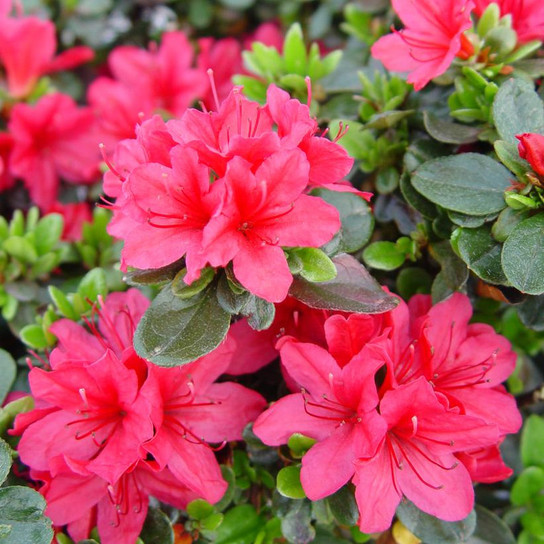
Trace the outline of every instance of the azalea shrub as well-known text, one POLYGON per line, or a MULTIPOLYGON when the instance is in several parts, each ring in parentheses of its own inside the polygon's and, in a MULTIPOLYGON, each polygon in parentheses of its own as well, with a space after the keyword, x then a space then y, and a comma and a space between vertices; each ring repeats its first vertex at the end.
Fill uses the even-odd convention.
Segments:
POLYGON ((350 544, 534 544, 544 540, 544 381, 544 4, 539 0, 377 0, 301 1, 201 0, 160 2, 0 1, 0 544, 350 544))

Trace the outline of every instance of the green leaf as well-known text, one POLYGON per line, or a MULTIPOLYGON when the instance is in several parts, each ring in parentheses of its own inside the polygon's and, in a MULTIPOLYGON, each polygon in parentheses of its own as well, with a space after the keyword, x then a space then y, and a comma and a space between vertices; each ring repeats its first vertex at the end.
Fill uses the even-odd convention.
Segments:
POLYGON ((351 526, 356 524, 359 517, 359 513, 352 486, 348 484, 344 486, 332 495, 326 498, 326 500, 330 508, 333 515, 339 524, 344 525, 351 526))
POLYGON ((10 471, 12 463, 11 447, 3 440, 0 437, 0 485, 2 485, 6 479, 10 471))
POLYGON ((540 467, 530 466, 523 471, 518 477, 512 487, 511 494, 511 502, 515 505, 524 505, 529 504, 533 497, 539 494, 544 488, 544 470, 540 467))
POLYGON ((340 214, 341 228, 333 240, 324 248, 326 249, 334 244, 335 252, 340 253, 340 252, 351 253, 356 252, 366 244, 370 238, 374 227, 374 217, 369 206, 366 201, 359 196, 353 193, 333 191, 325 189, 316 189, 312 194, 318 196, 336 208, 340 214))
POLYGON ((478 276, 487 282, 494 284, 499 284, 504 285, 509 283, 503 271, 501 263, 501 255, 502 245, 496 241, 491 235, 491 230, 487 225, 476 229, 458 229, 454 237, 456 249, 459 255, 470 269, 478 276))
POLYGON ((253 296, 250 299, 247 305, 243 310, 244 314, 248 316, 248 323, 254 330, 264 330, 270 327, 275 317, 275 305, 259 297, 253 296))
POLYGON ((467 544, 515 544, 516 540, 509 528, 500 518, 488 510, 476 504, 475 508, 477 520, 476 523, 476 528, 472 536, 468 539, 467 544))
POLYGON ((47 215, 39 220, 34 230, 35 238, 35 247, 39 256, 53 250, 60 239, 64 225, 64 220, 61 214, 52 213, 47 215))
POLYGON ((291 295, 311 307, 322 309, 364 313, 382 313, 393 309, 398 303, 397 299, 387 294, 362 265, 352 256, 345 254, 340 254, 332 259, 335 264, 338 273, 335 279, 327 282, 317 283, 311 283, 299 278, 295 277, 290 290, 291 295))
POLYGON ((544 331, 544 295, 538 296, 530 296, 521 304, 516 308, 521 321, 527 327, 536 331, 544 331))
POLYGON ((172 280, 182 267, 182 261, 177 261, 161 268, 142 270, 134 269, 127 272, 124 279, 130 285, 150 285, 164 283, 172 280))
POLYGON ((285 64, 285 72, 292 74, 297 74, 301 76, 306 76, 307 53, 300 24, 294 22, 289 29, 285 37, 283 48, 283 53, 285 64))
POLYGON ((500 213, 491 230, 492 236, 499 242, 503 242, 508 238, 515 226, 525 219, 529 218, 529 212, 526 210, 515 210, 509 207, 507 207, 500 213))
POLYGON ((502 140, 498 140, 494 142, 494 148, 497 155, 502 163, 522 181, 527 181, 524 175, 532 169, 527 160, 521 158, 519 155, 518 149, 516 144, 502 140))
POLYGON ((0 376, 2 376, 0 383, 0 406, 3 403, 15 379, 17 371, 17 366, 12 356, 6 351, 0 348, 0 376))
POLYGON ((315 530, 311 523, 311 510, 309 501, 290 501, 288 512, 281 518, 281 528, 283 536, 292 544, 307 544, 315 539, 315 530))
POLYGON ((384 130, 395 126, 401 121, 414 113, 414 110, 393 110, 378 113, 372 116, 366 124, 364 125, 366 129, 373 129, 384 130))
POLYGON ((25 263, 33 263, 38 259, 38 255, 34 246, 28 239, 22 236, 14 236, 12 235, 3 242, 3 249, 13 257, 25 263))
POLYGON ((429 245, 429 249, 432 257, 441 265, 441 276, 447 287, 453 291, 457 291, 464 285, 468 278, 468 271, 464 262, 453 252, 450 241, 446 240, 441 242, 437 242, 429 245))
POLYGON ((535 91, 533 85, 520 79, 510 79, 501 85, 494 100, 492 109, 494 122, 501 139, 508 142, 517 143, 515 135, 525 133, 544 133, 544 106, 541 99, 535 91))
POLYGON ((227 7, 237 10, 243 10, 248 8, 254 4, 256 0, 220 0, 221 3, 227 7))
POLYGON ((215 512, 215 507, 204 499, 197 499, 190 502, 187 506, 186 510, 189 516, 197 520, 201 520, 209 516, 215 512))
POLYGON ((302 487, 300 480, 300 465, 295 466, 293 465, 281 469, 278 473, 276 482, 278 492, 283 496, 292 499, 302 499, 306 497, 306 495, 302 487))
POLYGON ((289 251, 295 254, 300 260, 302 264, 302 268, 299 274, 306 280, 312 282, 321 282, 331 280, 336 277, 336 268, 330 258, 321 250, 317 248, 295 248, 289 251))
POLYGON ((459 226, 469 228, 475 228, 479 227, 495 218, 497 214, 493 214, 484 216, 478 216, 462 214, 461 213, 448 210, 447 215, 451 222, 459 226))
POLYGON ((44 333, 43 328, 39 325, 35 324, 31 324, 22 328, 19 334, 22 341, 26 344, 34 349, 42 350, 48 347, 48 343, 44 333))
POLYGON ((77 320, 78 316, 73 307, 67 296, 59 289, 52 285, 48 285, 48 291, 51 298, 61 314, 65 317, 72 320, 77 320))
POLYGON ((175 537, 171 522, 167 515, 158 508, 149 508, 140 537, 146 544, 174 544, 175 537))
POLYGON ((255 538, 260 529, 263 525, 264 521, 251 504, 243 504, 234 507, 225 513, 223 523, 219 526, 215 532, 215 544, 254 544, 255 538))
POLYGON ((181 299, 173 293, 170 284, 167 284, 157 296, 141 319, 134 336, 134 347, 140 356, 158 365, 169 367, 189 363, 210 352, 218 346, 226 335, 230 324, 230 315, 218 303, 213 285, 192 299, 181 299))
POLYGON ((106 295, 108 290, 107 287, 107 281, 105 271, 100 268, 94 268, 85 274, 78 287, 78 292, 85 301, 87 299, 93 302, 97 301, 98 295, 106 295))
POLYGON ((316 440, 299 433, 295 433, 288 439, 288 446, 291 451, 295 456, 300 457, 306 453, 316 442, 316 440))
POLYGON ((521 449, 520 449, 522 461, 525 467, 534 466, 539 466, 544 468, 544 419, 536 414, 532 414, 526 419, 521 436, 521 449))
POLYGON ((426 218, 431 220, 438 216, 438 212, 436 206, 429 200, 415 190, 412 184, 410 175, 405 172, 400 176, 400 186, 401 192, 406 202, 426 218))
POLYGON ((544 214, 539 214, 520 222, 513 230, 504 244, 502 254, 502 266, 506 276, 512 285, 522 292, 535 295, 544 293, 544 250, 544 214))
POLYGON ((397 290, 401 297, 407 300, 416 294, 426 294, 430 293, 432 279, 429 273, 425 269, 416 267, 402 269, 399 273, 396 280, 397 290))
POLYGON ((34 406, 34 399, 30 396, 25 396, 9 403, 3 407, 0 407, 0 435, 4 433, 12 424, 15 418, 18 414, 32 410, 34 406))
POLYGON ((188 299, 196 295, 205 289, 213 280, 215 276, 215 271, 212 267, 207 267, 202 270, 199 278, 195 280, 190 284, 185 284, 184 279, 187 273, 187 269, 182 269, 174 278, 171 285, 172 290, 178 298, 188 299))
POLYGON ((219 303, 224 310, 229 313, 235 315, 241 313, 254 296, 249 292, 244 290, 242 293, 234 292, 232 288, 231 289, 232 284, 227 278, 226 274, 221 274, 217 283, 216 295, 219 303))
POLYGON ((43 515, 46 503, 43 497, 35 491, 26 487, 12 486, 0 489, 0 525, 6 525, 10 527, 9 534, 1 540, 3 544, 42 544, 49 543, 54 535, 51 526, 51 521, 43 515))
POLYGON ((476 514, 473 510, 466 519, 456 522, 446 522, 432 516, 420 510, 411 502, 404 500, 397 509, 397 515, 401 521, 412 533, 425 542, 436 544, 455 544, 466 541, 473 533, 476 527, 476 514))
POLYGON ((500 211, 505 207, 504 192, 510 185, 511 174, 504 166, 487 156, 474 153, 464 153, 464 154, 431 160, 418 167, 412 177, 412 183, 416 190, 433 202, 447 209, 470 215, 485 215, 500 211))
POLYGON ((398 268, 404 263, 406 256, 404 252, 398 249, 395 243, 387 241, 379 241, 371 244, 363 251, 363 258, 366 265, 372 268, 389 271, 398 268))
POLYGON ((478 141, 478 136, 481 131, 480 128, 442 120, 432 113, 424 110, 423 115, 425 128, 431 137, 443 143, 454 144, 458 145, 472 143, 478 141))

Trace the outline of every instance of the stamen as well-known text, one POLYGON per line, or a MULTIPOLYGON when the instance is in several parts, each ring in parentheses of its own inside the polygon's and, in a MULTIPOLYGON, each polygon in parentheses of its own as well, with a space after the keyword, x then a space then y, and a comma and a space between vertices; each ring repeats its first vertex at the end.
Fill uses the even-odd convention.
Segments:
POLYGON ((207 71, 207 74, 209 78, 211 88, 217 112, 220 108, 220 104, 216 87, 214 77, 214 73, 213 71, 210 67, 207 71))
POLYGON ((84 405, 87 409, 89 405, 88 401, 88 397, 87 399, 85 388, 80 388, 78 391, 84 403, 84 405))
POLYGON ((307 89, 307 105, 309 109, 311 107, 312 95, 311 79, 309 76, 305 76, 305 81, 307 89))
POLYGON ((416 476, 423 484, 432 489, 437 490, 443 489, 443 485, 436 486, 426 481, 419 473, 407 455, 399 440, 397 440, 397 445, 407 463, 413 471, 416 476))
POLYGON ((99 147, 101 154, 103 160, 109 169, 120 181, 124 182, 127 179, 119 173, 108 158, 107 157, 105 151, 105 146, 102 142, 101 144, 100 142, 99 147))

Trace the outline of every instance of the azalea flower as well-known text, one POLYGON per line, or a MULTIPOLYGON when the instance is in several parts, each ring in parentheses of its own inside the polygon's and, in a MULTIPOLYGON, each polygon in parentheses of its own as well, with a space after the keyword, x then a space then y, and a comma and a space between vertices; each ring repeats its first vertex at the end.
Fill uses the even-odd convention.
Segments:
POLYGON ((499 6, 501 16, 508 15, 512 16, 512 25, 518 36, 519 43, 525 43, 534 40, 544 40, 544 4, 539 0, 475 0, 475 14, 481 16, 489 4, 493 2, 499 6))
POLYGON ((6 76, 8 91, 13 98, 20 99, 27 97, 33 90, 39 78, 47 73, 69 69, 93 59, 94 53, 89 47, 81 46, 70 49, 55 57, 55 52, 57 47, 55 26, 52 21, 43 20, 33 16, 25 17, 21 16, 9 17, 7 11, 0 14, 0 62, 4 68, 6 76))
POLYGON ((67 319, 55 322, 50 329, 60 341, 49 358, 50 369, 32 368, 29 379, 36 409, 17 416, 13 433, 22 435, 18 447, 21 460, 29 466, 32 479, 45 482, 40 491, 48 501, 47 513, 56 525, 68 525, 69 532, 79 540, 88 537, 90 531, 97 523, 102 544, 132 544, 141 530, 147 512, 148 494, 179 508, 186 508, 187 502, 199 497, 217 503, 227 487, 209 442, 222 445, 226 441, 241 439, 243 427, 258 415, 266 403, 259 394, 229 382, 213 383, 228 368, 234 348, 230 338, 214 352, 183 368, 158 368, 137 355, 132 345, 134 329, 150 302, 134 288, 124 293, 112 293, 96 310, 98 321, 87 320, 89 330, 67 319))
POLYGON ((437 2, 429 0, 422 0, 415 2, 408 0, 392 0, 393 8, 405 25, 404 29, 382 37, 371 48, 372 56, 381 61, 388 70, 399 72, 410 72, 407 81, 413 84, 416 91, 421 89, 432 79, 446 72, 456 55, 460 53, 464 43, 463 32, 472 27, 471 14, 475 3, 471 0, 441 0, 437 2))
POLYGON ((57 213, 63 216, 64 224, 61 239, 68 241, 81 241, 83 225, 85 222, 92 223, 92 215, 90 207, 87 202, 70 203, 64 204, 56 201, 47 213, 57 213))
POLYGON ((13 147, 10 155, 9 168, 12 174, 22 178, 30 194, 31 199, 45 212, 56 202, 60 179, 73 183, 90 183, 97 179, 99 160, 98 144, 94 132, 94 119, 90 108, 78 108, 74 100, 65 94, 56 93, 43 96, 35 105, 19 103, 13 109, 8 127, 13 140, 13 147))
POLYGON ((530 164, 533 170, 539 175, 544 176, 544 135, 533 133, 525 133, 515 136, 519 140, 518 149, 520 157, 527 160, 530 164))

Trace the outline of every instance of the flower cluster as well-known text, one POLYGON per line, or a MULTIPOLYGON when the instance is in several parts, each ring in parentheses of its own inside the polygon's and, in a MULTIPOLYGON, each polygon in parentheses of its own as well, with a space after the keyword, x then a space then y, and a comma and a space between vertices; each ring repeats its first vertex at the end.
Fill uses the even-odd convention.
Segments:
MULTIPOLYGON (((475 54, 475 47, 467 31, 473 27, 472 16, 481 17, 492 2, 500 11, 500 15, 509 17, 511 26, 518 44, 524 44, 532 40, 544 40, 544 5, 538 0, 525 1, 509 0, 496 1, 488 0, 442 0, 435 2, 424 0, 413 2, 406 0, 393 0, 392 5, 394 10, 405 25, 404 29, 382 37, 372 47, 372 55, 384 63, 387 69, 398 72, 410 72, 407 81, 414 84, 415 90, 419 90, 426 86, 432 79, 445 73, 456 57, 465 60, 475 54)), ((486 51, 482 60, 489 55, 490 51, 488 46, 486 51)))
POLYGON ((418 295, 388 314, 379 316, 359 315, 332 315, 323 323, 327 347, 286 336, 279 343, 282 364, 301 391, 280 399, 257 419, 253 430, 266 444, 277 446, 285 443, 293 433, 301 433, 318 441, 302 459, 301 481, 308 498, 316 500, 329 496, 351 480, 356 487, 356 497, 360 513, 359 526, 364 533, 386 530, 402 497, 407 497, 425 512, 447 521, 460 520, 468 515, 473 506, 473 482, 494 482, 508 477, 512 472, 502 461, 498 447, 504 436, 519 430, 521 419, 514 400, 500 384, 513 370, 516 358, 507 341, 486 324, 469 324, 472 310, 467 296, 456 294, 432 308, 429 296, 418 295))
POLYGON ((271 302, 280 302, 286 297, 292 278, 283 247, 318 247, 329 241, 341 226, 337 210, 319 198, 306 194, 314 186, 354 192, 353 187, 341 179, 349 172, 353 161, 342 148, 332 141, 319 135, 317 121, 310 116, 309 108, 272 84, 268 91, 266 104, 262 106, 246 98, 235 88, 215 111, 204 112, 189 108, 180 119, 164 123, 158 116, 138 126, 136 139, 121 141, 114 154, 115 169, 105 178, 104 191, 117 199, 113 207, 114 215, 108 229, 111 234, 125 241, 122 257, 122 265, 143 269, 159 268, 184 257, 187 269, 186 283, 194 281, 205 266, 225 267, 231 263, 236 280, 248 291, 271 302))
POLYGON ((133 544, 140 532, 147 513, 148 495, 179 508, 185 508, 188 502, 198 497, 216 503, 226 491, 226 485, 210 443, 220 445, 227 441, 240 439, 243 427, 260 413, 266 403, 259 394, 231 382, 213 383, 228 368, 234 349, 234 340, 228 339, 217 350, 187 366, 174 368, 160 368, 138 357, 132 346, 133 330, 150 302, 140 293, 135 289, 109 295, 98 312, 98 322, 88 321, 89 331, 69 320, 58 321, 50 328, 60 342, 49 358, 50 370, 32 368, 29 379, 36 405, 35 409, 17 417, 14 432, 22 435, 18 448, 21 460, 30 467, 31 478, 45 483, 40 490, 48 502, 46 513, 57 526, 67 525, 70 534, 76 541, 87 537, 96 524, 103 544, 133 544))

